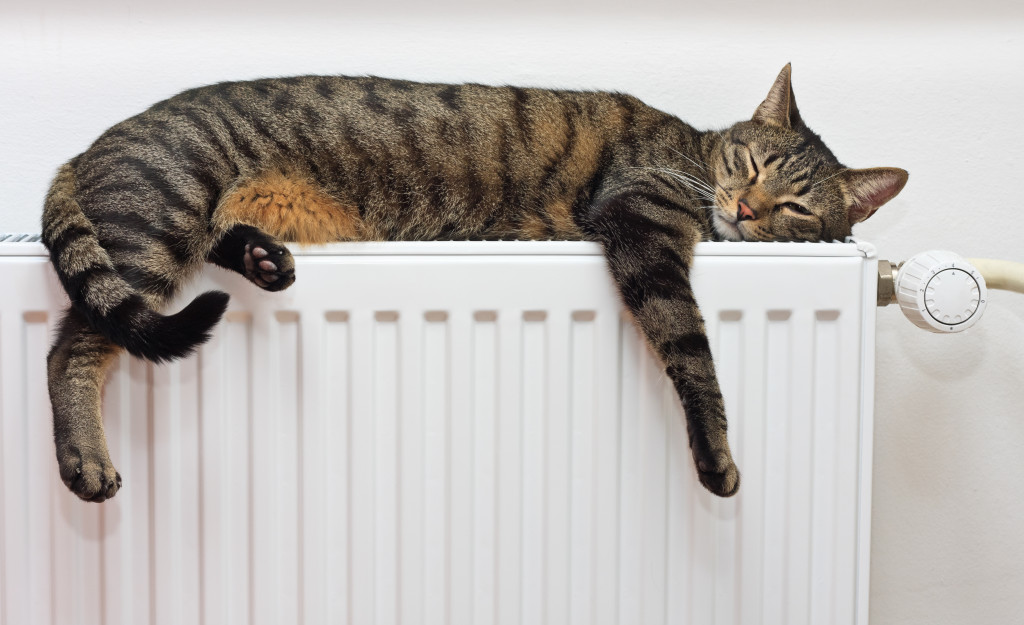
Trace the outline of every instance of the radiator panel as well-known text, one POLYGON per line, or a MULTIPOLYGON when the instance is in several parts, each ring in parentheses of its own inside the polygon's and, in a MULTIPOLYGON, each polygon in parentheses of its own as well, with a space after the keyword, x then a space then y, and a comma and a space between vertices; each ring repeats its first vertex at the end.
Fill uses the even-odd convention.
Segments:
POLYGON ((194 358, 158 367, 122 356, 111 371, 104 397, 105 424, 114 462, 124 477, 124 489, 104 505, 85 504, 66 491, 56 472, 45 383, 45 352, 64 298, 36 244, 0 244, 2 292, 18 294, 0 301, 0 435, 2 442, 0 625, 27 623, 513 623, 730 624, 865 623, 870 473, 870 379, 873 369, 873 262, 870 247, 856 244, 701 244, 693 273, 730 419, 730 440, 744 479, 740 494, 726 501, 709 495, 696 481, 679 400, 620 306, 596 245, 562 243, 332 245, 297 255, 297 284, 281 294, 265 294, 234 274, 212 267, 186 297, 213 287, 232 293, 231 308, 213 338, 194 358))

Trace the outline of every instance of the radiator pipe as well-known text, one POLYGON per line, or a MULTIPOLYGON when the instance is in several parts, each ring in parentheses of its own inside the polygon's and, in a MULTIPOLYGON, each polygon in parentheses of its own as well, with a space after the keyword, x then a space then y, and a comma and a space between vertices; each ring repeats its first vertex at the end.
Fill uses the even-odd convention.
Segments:
POLYGON ((896 303, 895 279, 898 269, 897 264, 887 260, 878 260, 878 267, 877 296, 877 306, 882 307, 896 303))
POLYGON ((1024 263, 993 259, 972 258, 966 260, 971 264, 982 274, 988 288, 1012 291, 1019 293, 1024 293, 1024 263))

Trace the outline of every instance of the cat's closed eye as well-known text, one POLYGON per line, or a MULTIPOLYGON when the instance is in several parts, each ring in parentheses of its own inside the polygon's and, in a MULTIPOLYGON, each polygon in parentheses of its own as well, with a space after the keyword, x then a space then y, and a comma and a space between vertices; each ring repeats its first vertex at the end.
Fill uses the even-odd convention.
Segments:
POLYGON ((788 210, 798 215, 807 216, 812 216, 813 214, 809 209, 799 204, 792 202, 787 202, 776 205, 776 209, 788 210))

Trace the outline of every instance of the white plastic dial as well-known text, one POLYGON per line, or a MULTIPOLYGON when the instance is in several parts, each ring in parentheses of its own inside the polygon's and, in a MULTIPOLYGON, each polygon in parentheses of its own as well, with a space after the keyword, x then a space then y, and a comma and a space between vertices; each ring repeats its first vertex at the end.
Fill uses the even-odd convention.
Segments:
POLYGON ((935 332, 960 332, 972 326, 983 314, 987 297, 987 291, 984 279, 980 273, 964 259, 955 253, 946 251, 929 251, 914 256, 900 267, 895 280, 897 300, 905 315, 917 326, 935 332))

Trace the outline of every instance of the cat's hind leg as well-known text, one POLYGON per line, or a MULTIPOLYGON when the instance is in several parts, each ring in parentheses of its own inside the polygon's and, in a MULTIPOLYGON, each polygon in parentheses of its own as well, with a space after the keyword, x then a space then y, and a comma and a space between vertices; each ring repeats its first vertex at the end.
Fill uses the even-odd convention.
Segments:
POLYGON ((281 291, 295 282, 295 267, 294 258, 285 246, 273 236, 253 226, 238 224, 229 229, 209 254, 207 260, 220 266, 239 273, 261 288, 270 291, 281 291))
POLYGON ((122 479, 110 460, 101 417, 101 391, 108 366, 121 349, 108 339, 93 330, 81 314, 70 308, 61 321, 56 340, 47 358, 49 391, 53 412, 54 436, 60 476, 65 485, 84 501, 101 502, 114 496, 121 487, 122 479))

